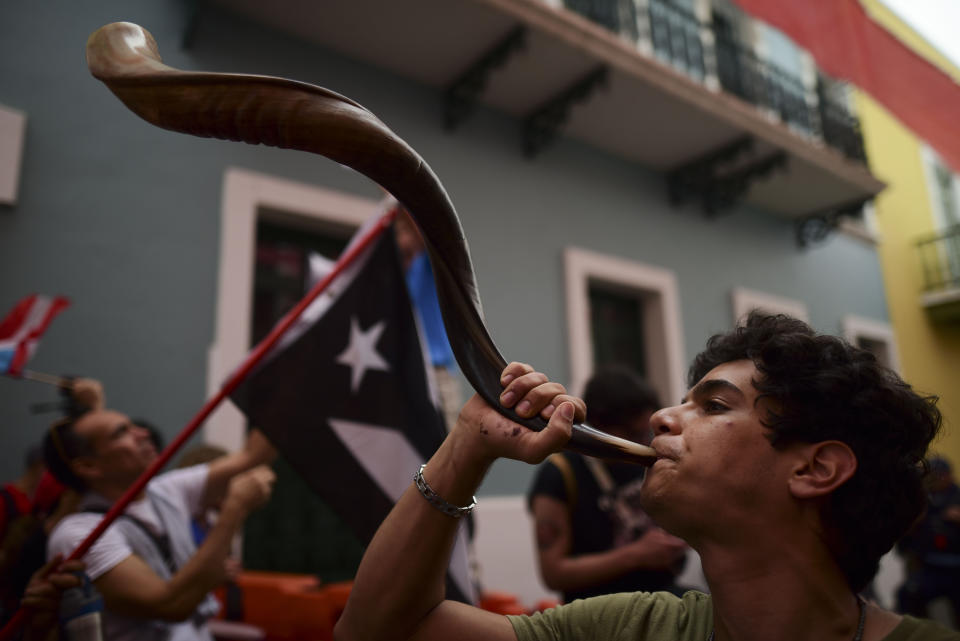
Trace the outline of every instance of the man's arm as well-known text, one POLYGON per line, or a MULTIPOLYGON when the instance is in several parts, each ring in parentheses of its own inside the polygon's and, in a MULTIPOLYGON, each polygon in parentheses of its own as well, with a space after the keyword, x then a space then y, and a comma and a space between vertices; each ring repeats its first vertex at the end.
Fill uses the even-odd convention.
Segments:
POLYGON ((157 619, 180 622, 190 616, 209 591, 221 583, 224 577, 224 566, 233 536, 250 512, 267 501, 275 476, 269 468, 261 466, 235 477, 231 483, 216 523, 194 556, 169 580, 162 579, 141 559, 135 555, 129 556, 93 582, 103 596, 106 608, 119 614, 147 619, 157 619))
MULTIPOLYGON (((505 617, 459 603, 445 601, 444 577, 459 522, 434 508, 411 485, 382 524, 367 549, 355 579, 350 599, 334 633, 339 641, 415 638, 420 641, 456 639, 460 641, 515 639, 512 627, 505 617)), ((564 388, 526 366, 514 362, 504 370, 502 404, 527 417, 540 414, 550 419, 546 429, 536 433, 504 418, 476 395, 466 404, 453 431, 429 461, 423 474, 428 485, 444 500, 455 505, 468 505, 493 460, 502 456, 537 464, 568 441, 575 415, 582 420, 584 408, 581 400, 566 396, 564 388)))
POLYGON ((219 506, 225 495, 231 480, 236 476, 262 464, 271 464, 277 456, 277 451, 259 429, 254 428, 250 432, 243 450, 216 459, 209 464, 209 469, 203 497, 202 505, 206 507, 215 508, 219 506))
POLYGON ((90 378, 78 378, 73 380, 69 388, 69 393, 77 409, 84 411, 100 410, 105 408, 105 396, 102 384, 100 381, 90 378))
POLYGON ((635 570, 668 570, 685 554, 687 547, 684 541, 657 528, 651 528, 635 541, 629 544, 602 552, 572 556, 572 527, 570 511, 566 504, 555 498, 545 495, 535 495, 532 502, 538 556, 541 575, 546 586, 552 590, 567 591, 581 589, 607 582, 635 570))

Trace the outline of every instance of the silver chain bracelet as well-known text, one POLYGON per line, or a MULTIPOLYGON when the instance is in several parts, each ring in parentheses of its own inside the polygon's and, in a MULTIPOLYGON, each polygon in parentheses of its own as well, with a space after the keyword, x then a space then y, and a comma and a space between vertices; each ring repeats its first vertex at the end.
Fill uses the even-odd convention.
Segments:
POLYGON ((423 472, 427 464, 422 464, 414 477, 415 485, 423 497, 434 507, 445 514, 454 518, 460 518, 472 512, 477 504, 477 498, 474 496, 471 504, 463 507, 454 505, 446 501, 442 498, 428 485, 423 476, 423 472))

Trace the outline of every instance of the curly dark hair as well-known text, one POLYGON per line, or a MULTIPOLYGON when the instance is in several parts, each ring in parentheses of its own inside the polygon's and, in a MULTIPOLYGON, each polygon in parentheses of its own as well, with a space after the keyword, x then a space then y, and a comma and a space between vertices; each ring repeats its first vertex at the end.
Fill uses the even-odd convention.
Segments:
POLYGON ((768 436, 774 448, 781 449, 792 444, 836 440, 846 443, 856 455, 858 466, 854 475, 832 494, 821 513, 832 554, 854 591, 861 591, 875 576, 880 559, 923 513, 927 500, 923 480, 926 470, 924 456, 942 421, 936 397, 919 395, 893 371, 880 364, 873 354, 855 347, 837 337, 817 334, 804 322, 782 315, 770 315, 754 310, 740 328, 710 337, 705 350, 696 357, 687 376, 691 387, 717 365, 737 360, 750 359, 761 375, 752 382, 760 396, 775 400, 763 423, 771 431, 768 436))
POLYGON ((609 365, 598 369, 587 383, 583 395, 583 399, 587 407, 587 421, 590 425, 599 429, 611 429, 622 428, 639 415, 647 411, 655 411, 662 408, 655 389, 632 370, 624 366, 609 365))

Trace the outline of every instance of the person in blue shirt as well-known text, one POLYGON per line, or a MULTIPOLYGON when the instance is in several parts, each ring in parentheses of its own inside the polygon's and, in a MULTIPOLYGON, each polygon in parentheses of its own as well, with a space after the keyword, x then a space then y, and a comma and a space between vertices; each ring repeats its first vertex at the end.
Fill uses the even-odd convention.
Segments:
POLYGON ((440 309, 434 277, 422 236, 407 211, 400 207, 395 224, 395 235, 410 298, 419 318, 422 333, 427 346, 443 416, 448 430, 453 426, 463 403, 459 380, 456 374, 456 362, 447 337, 440 309))

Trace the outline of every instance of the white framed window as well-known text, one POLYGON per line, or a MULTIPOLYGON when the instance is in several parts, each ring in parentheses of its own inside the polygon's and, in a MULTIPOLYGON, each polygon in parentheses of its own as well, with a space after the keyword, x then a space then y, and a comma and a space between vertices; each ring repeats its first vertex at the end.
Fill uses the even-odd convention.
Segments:
POLYGON ((564 251, 565 283, 570 355, 570 389, 579 394, 598 363, 598 349, 610 349, 602 344, 607 337, 597 335, 597 305, 607 306, 620 317, 615 322, 616 330, 633 353, 631 357, 643 359, 636 367, 659 393, 662 403, 673 403, 682 397, 685 388, 684 375, 685 358, 682 341, 682 326, 676 277, 673 272, 662 268, 577 248, 568 248, 564 251), (630 328, 631 318, 638 321, 630 328))
POLYGON ((922 152, 923 164, 933 216, 933 225, 935 230, 942 230, 960 223, 960 177, 956 174, 942 161, 937 153, 927 145, 922 145, 922 152))
POLYGON ((874 354, 880 363, 899 373, 900 369, 899 360, 893 328, 888 323, 854 315, 847 315, 842 318, 842 335, 850 343, 874 354))
POLYGON ((734 288, 731 293, 734 325, 742 323, 751 310, 755 309, 774 314, 784 314, 809 323, 809 316, 806 304, 800 301, 744 288, 734 288))
POLYGON ((25 113, 11 108, 0 105, 0 203, 11 205, 17 203, 19 181, 23 151, 27 118, 25 113))
MULTIPOLYGON (((372 216, 380 205, 378 201, 237 168, 228 168, 224 176, 220 217, 220 240, 214 336, 208 356, 207 379, 207 397, 216 393, 249 351, 252 327, 253 288, 258 219, 265 215, 293 226, 312 228, 334 225, 340 228, 356 229, 372 216)), ((205 424, 204 439, 232 451, 242 448, 245 436, 245 418, 231 403, 223 403, 205 424)))
POLYGON ((766 23, 754 19, 753 26, 755 33, 755 53, 763 60, 773 64, 779 69, 796 78, 807 82, 810 71, 806 63, 806 59, 809 54, 795 44, 791 38, 778 29, 766 23))

